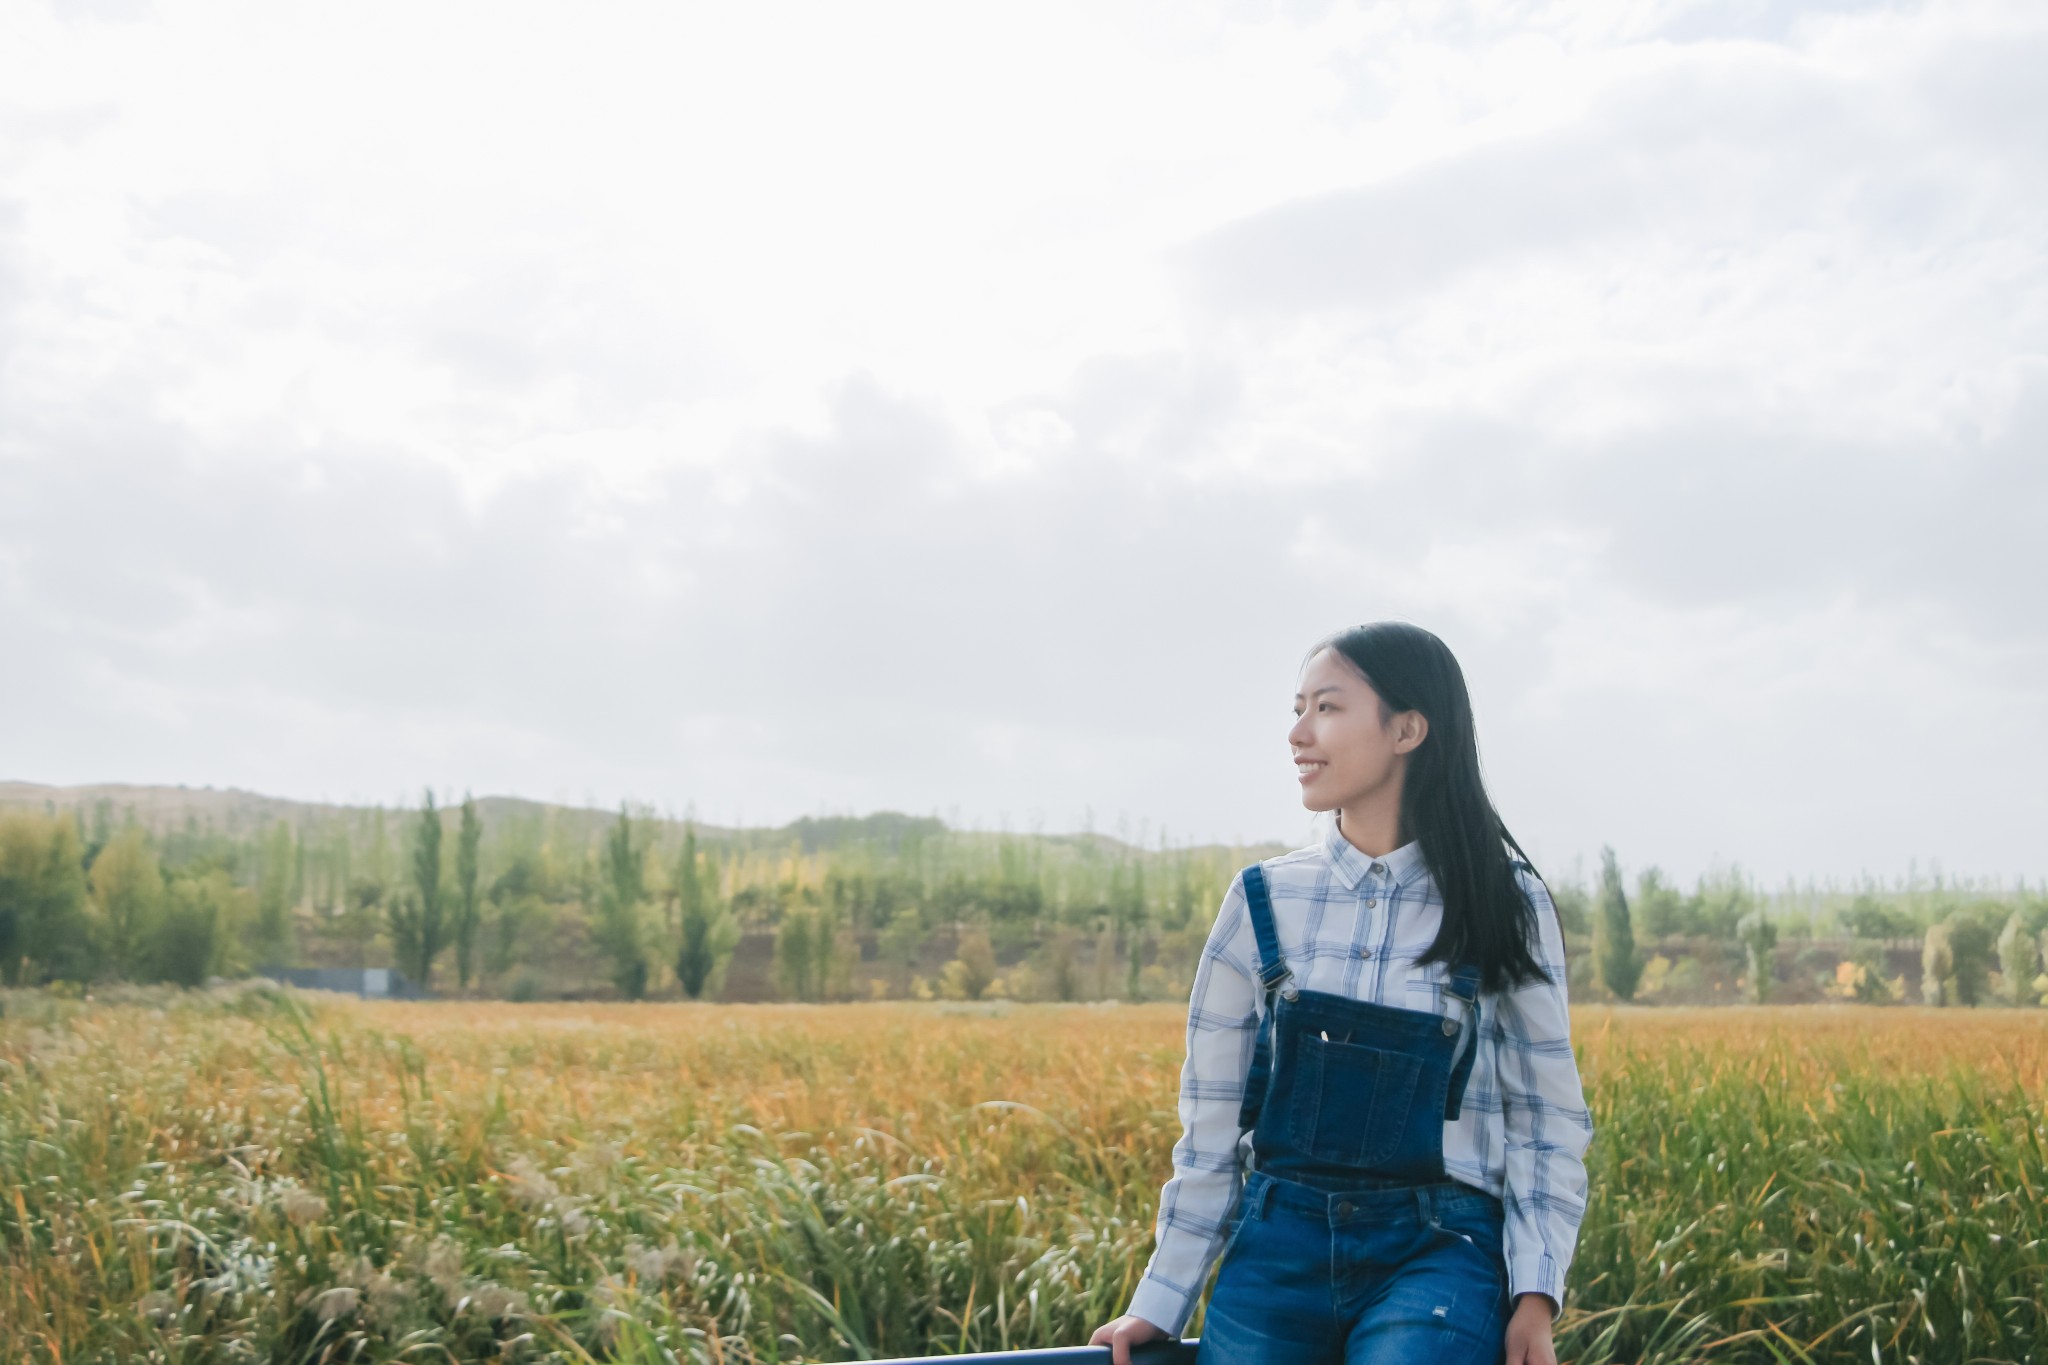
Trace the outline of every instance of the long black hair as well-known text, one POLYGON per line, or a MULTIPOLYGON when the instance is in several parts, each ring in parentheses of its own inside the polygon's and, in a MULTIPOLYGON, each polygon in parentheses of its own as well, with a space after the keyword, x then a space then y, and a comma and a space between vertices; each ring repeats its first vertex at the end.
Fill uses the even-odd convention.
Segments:
POLYGON ((1471 703, 1462 671, 1449 648, 1433 633, 1408 623, 1388 621, 1358 626, 1322 640, 1307 655, 1331 648, 1360 674, 1379 697, 1383 726, 1394 712, 1419 711, 1429 722, 1424 740, 1408 756, 1400 807, 1401 838, 1416 839, 1443 903, 1437 938, 1416 961, 1472 964, 1480 969, 1482 991, 1495 992, 1549 977, 1534 955, 1535 909, 1517 882, 1510 846, 1535 876, 1533 865, 1495 811, 1482 782, 1471 703))

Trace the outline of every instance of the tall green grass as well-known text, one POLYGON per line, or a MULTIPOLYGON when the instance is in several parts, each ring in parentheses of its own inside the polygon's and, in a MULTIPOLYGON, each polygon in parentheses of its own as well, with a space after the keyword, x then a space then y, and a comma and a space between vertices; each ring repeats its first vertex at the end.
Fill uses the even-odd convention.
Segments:
MULTIPOLYGON (((801 1361, 1074 1343, 1124 1307, 1149 1250, 1151 1215, 1175 1136, 1182 1019, 1173 1007, 311 1006, 272 992, 84 1003, 13 994, 0 1021, 0 1359, 11 1361, 801 1361)), ((1581 1361, 2035 1361, 2047 1340, 2043 1132, 2048 1029, 2026 1012, 1729 1010, 1580 1013, 1580 1040, 1596 1122, 1592 1202, 1558 1338, 1561 1357, 1581 1361)))

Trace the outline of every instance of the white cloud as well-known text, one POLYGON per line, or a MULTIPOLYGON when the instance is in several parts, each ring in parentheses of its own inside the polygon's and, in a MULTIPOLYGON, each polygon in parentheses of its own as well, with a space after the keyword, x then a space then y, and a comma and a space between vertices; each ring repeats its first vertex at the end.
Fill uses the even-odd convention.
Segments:
POLYGON ((696 804, 709 819, 887 806, 1073 825, 1088 807, 1205 838, 1301 831, 1281 735, 1300 651, 1334 627, 1404 614, 1451 640, 1474 687, 1490 774, 1522 842, 1553 863, 1607 842, 1685 873, 1728 855, 1777 873, 1900 872, 1909 857, 2039 876, 2048 626, 2031 547, 2048 505, 2047 99, 2035 91, 2048 28, 2035 6, 1775 3, 947 6, 728 11, 194 3, 25 16, 0 68, 0 623, 21 666, 0 674, 11 777, 231 782, 285 793, 380 796, 423 783, 696 804))

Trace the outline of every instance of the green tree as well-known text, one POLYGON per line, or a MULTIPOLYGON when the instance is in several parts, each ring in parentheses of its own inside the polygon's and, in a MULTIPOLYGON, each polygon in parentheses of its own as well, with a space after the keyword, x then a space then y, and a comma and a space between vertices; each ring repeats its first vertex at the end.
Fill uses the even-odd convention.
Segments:
POLYGON ((645 848, 635 844, 631 817, 622 803, 619 816, 606 840, 598 890, 599 911, 598 940, 612 962, 613 983, 624 998, 638 1000, 646 994, 648 966, 643 946, 640 919, 645 887, 645 848))
POLYGON ((1744 918, 1757 908, 1757 900, 1747 879, 1738 867, 1731 866, 1714 868, 1701 877, 1693 894, 1686 900, 1683 917, 1685 933, 1708 937, 1719 942, 1728 942, 1738 938, 1738 927, 1744 918))
POLYGON ((1918 927, 1912 915, 1903 910, 1886 905, 1867 892, 1857 895, 1851 905, 1840 917, 1843 924, 1855 937, 1880 940, 1910 939, 1916 932, 1918 927))
POLYGON ((403 970, 423 991, 430 989, 433 965, 444 945, 445 930, 442 894, 442 821, 429 788, 415 831, 412 865, 413 891, 393 898, 387 909, 395 953, 403 970))
POLYGON ((2032 984, 2039 965, 2039 949, 2024 912, 2016 910, 2007 920, 1995 944, 2000 964, 2002 995, 2014 1005, 2030 1003, 2035 999, 2032 984))
POLYGON ((112 801, 104 796, 93 801, 90 832, 85 839, 81 860, 82 866, 89 867, 112 837, 112 801))
POLYGON ((388 932, 392 942, 393 956, 400 970, 424 991, 423 960, 426 937, 422 908, 416 890, 402 889, 388 896, 385 905, 388 932))
POLYGON ((1090 999, 1107 1000, 1115 997, 1115 969, 1117 957, 1114 927, 1105 918, 1096 936, 1090 999))
POLYGON ((1695 932, 1686 901, 1675 886, 1668 884, 1660 867, 1653 866, 1646 869, 1639 875, 1631 919, 1641 927, 1645 935, 1655 938, 1683 935, 1695 932))
POLYGON ((847 999, 852 994, 852 968, 859 959, 858 943, 853 929, 845 915, 825 905, 818 910, 812 946, 817 995, 822 999, 847 999))
POLYGON ((1072 929, 1057 926, 1045 937, 1036 955, 1035 970, 1046 991, 1057 1001, 1072 1001, 1079 998, 1083 985, 1077 961, 1077 936, 1072 929))
POLYGON ((24 811, 0 811, 0 983, 11 987, 19 983, 25 957, 28 925, 40 870, 42 846, 46 837, 37 825, 40 818, 24 811))
POLYGON ((1625 1002, 1632 999, 1641 976, 1643 963, 1636 949, 1629 908, 1614 851, 1608 847, 1602 849, 1602 882, 1595 921, 1593 955, 1597 977, 1602 985, 1618 999, 1625 1002))
POLYGON ((1585 888, 1580 884, 1559 882, 1550 884, 1553 904, 1557 912, 1560 930, 1567 943, 1583 939, 1591 922, 1591 899, 1585 888))
MULTIPOLYGON (((368 949, 376 935, 378 924, 386 919, 383 913, 387 889, 381 882, 371 877, 366 876, 350 880, 343 909, 337 920, 337 931, 344 941, 353 946, 354 966, 363 967, 368 965, 368 949)), ((400 969, 410 971, 410 965, 401 957, 400 969)))
POLYGON ((527 895, 492 900, 495 909, 484 955, 484 970, 493 974, 505 973, 528 957, 524 946, 551 918, 549 906, 536 895, 527 895))
POLYGON ((1197 891, 1186 862, 1182 859, 1176 862, 1173 888, 1167 900, 1161 926, 1170 932, 1183 931, 1192 920, 1197 906, 1197 891))
POLYGON ((1955 961, 1950 924, 1945 920, 1929 926, 1923 939, 1921 996, 1927 1005, 1940 1006, 1956 1004, 1955 961))
POLYGON ((907 993, 927 936, 922 914, 916 905, 906 903, 896 910, 878 936, 878 950, 883 960, 901 967, 903 989, 907 993))
POLYGON ((88 910, 89 898, 78 828, 69 812, 52 816, 25 810, 0 812, 0 982, 10 985, 61 980, 82 982, 92 979, 99 967, 99 951, 88 910))
POLYGON ((292 956, 292 913, 299 870, 297 841, 288 822, 279 820, 262 843, 256 913, 250 945, 261 965, 288 965, 292 956))
POLYGON ((774 957, 778 978, 785 994, 795 1000, 806 1001, 816 998, 819 982, 822 935, 816 912, 811 907, 796 905, 786 910, 775 934, 774 957))
POLYGON ((149 972, 146 956, 156 944, 157 919, 162 910, 165 888, 158 861, 144 830, 131 824, 109 838, 91 864, 89 881, 106 936, 105 942, 108 967, 118 976, 131 980, 147 979, 149 972))
POLYGON ((347 889, 351 875, 352 847, 345 827, 333 830, 327 837, 320 857, 318 889, 313 898, 313 908, 324 928, 331 930, 334 921, 345 908, 347 889))
POLYGON ((1127 865, 1120 861, 1112 870, 1108 902, 1116 943, 1120 948, 1129 943, 1146 925, 1146 900, 1142 865, 1134 863, 1127 865))
POLYGON ((2037 934, 2037 957, 2043 965, 2044 971, 2033 981, 2033 987, 2038 1004, 2048 1005, 2048 928, 2044 928, 2037 934))
POLYGON ((997 976, 997 965, 988 934, 977 929, 961 935, 957 957, 944 967, 941 979, 941 991, 950 999, 980 1000, 997 976))
POLYGON ((1953 910, 1946 918, 1953 961, 1953 1004, 1973 1007, 1979 1004, 1987 993, 1989 972, 1995 960, 1996 937, 2005 917, 2004 907, 1995 903, 1980 902, 1953 910))
POLYGON ((543 883, 540 852, 536 847, 516 847, 509 863, 492 884, 487 898, 496 910, 485 965, 487 971, 498 974, 508 971, 519 958, 521 941, 528 936, 533 925, 544 918, 547 910, 542 896, 543 883))
POLYGON ((1045 900, 1043 888, 1034 880, 1011 879, 1007 877, 979 888, 974 899, 985 908, 991 921, 998 925, 1013 928, 1028 933, 1030 927, 1038 922, 1043 913, 1045 900))
POLYGON ((388 888, 394 880, 390 837, 388 832, 385 809, 380 804, 373 809, 371 835, 368 849, 366 875, 370 880, 388 888))
POLYGON ((459 988, 466 991, 471 980, 480 914, 478 887, 478 856, 482 831, 473 800, 466 793, 461 809, 456 862, 456 886, 457 896, 453 928, 459 988))
POLYGON ((683 847, 678 857, 674 880, 679 909, 679 945, 676 966, 677 981, 688 998, 700 999, 717 983, 740 938, 739 926, 718 898, 712 873, 702 866, 693 821, 686 824, 683 847))
POLYGON ((1760 906, 1746 915, 1738 926, 1737 935, 1746 952, 1748 989, 1751 1002, 1761 1004, 1767 1000, 1774 980, 1775 963, 1774 952, 1777 939, 1776 926, 1760 906))
POLYGON ((235 902, 242 893, 224 870, 215 869, 197 875, 174 877, 167 886, 163 911, 154 924, 154 943, 149 955, 149 979, 161 980, 187 987, 201 987, 212 973, 220 969, 224 926, 235 917, 235 902))

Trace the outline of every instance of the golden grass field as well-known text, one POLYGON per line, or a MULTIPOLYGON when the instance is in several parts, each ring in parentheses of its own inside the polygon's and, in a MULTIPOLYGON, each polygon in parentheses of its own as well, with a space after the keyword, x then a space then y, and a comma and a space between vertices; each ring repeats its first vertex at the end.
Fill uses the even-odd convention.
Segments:
MULTIPOLYGON (((14 992, 0 1021, 0 1361, 825 1361, 1077 1343, 1123 1307, 1147 1257, 1157 1188, 1169 1172, 1184 1013, 1173 1006, 367 1004, 257 990, 78 1002, 14 992)), ((1835 1006, 1704 1010, 1578 1009, 1574 1021, 1595 1122, 1593 1196, 1558 1337, 1561 1359, 1604 1361, 2022 1361, 2048 1359, 2047 1012, 1835 1006)))

